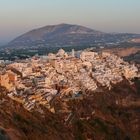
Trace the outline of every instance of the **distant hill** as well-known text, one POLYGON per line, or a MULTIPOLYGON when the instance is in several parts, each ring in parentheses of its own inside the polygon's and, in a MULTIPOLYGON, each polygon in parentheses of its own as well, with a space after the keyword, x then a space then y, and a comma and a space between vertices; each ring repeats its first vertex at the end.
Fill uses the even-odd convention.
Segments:
POLYGON ((95 43, 108 42, 115 42, 122 41, 134 38, 139 35, 131 34, 112 34, 106 33, 88 28, 83 26, 78 25, 64 24, 61 24, 57 25, 51 25, 36 29, 35 29, 24 34, 16 38, 8 44, 8 46, 13 47, 52 47, 50 46, 57 47, 73 46, 82 45, 90 45, 95 43))

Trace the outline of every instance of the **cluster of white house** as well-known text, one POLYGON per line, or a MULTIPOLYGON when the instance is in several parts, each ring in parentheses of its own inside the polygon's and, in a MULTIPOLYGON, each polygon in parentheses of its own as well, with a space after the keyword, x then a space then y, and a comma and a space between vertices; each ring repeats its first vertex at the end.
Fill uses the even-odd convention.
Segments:
POLYGON ((115 84, 121 81, 125 78, 129 80, 139 76, 137 67, 126 62, 118 56, 104 52, 100 53, 87 51, 82 51, 79 58, 75 57, 74 49, 72 53, 68 55, 63 49, 60 49, 57 54, 50 54, 46 57, 33 57, 27 60, 21 62, 17 62, 7 65, 5 69, 1 72, 0 77, 0 85, 6 87, 9 92, 8 95, 11 98, 23 104, 24 107, 29 111, 40 105, 47 107, 50 111, 55 112, 53 106, 53 102, 56 97, 63 99, 64 98, 72 98, 77 96, 81 92, 85 94, 88 91, 95 91, 100 87, 98 86, 106 87, 110 89, 112 84, 115 84))

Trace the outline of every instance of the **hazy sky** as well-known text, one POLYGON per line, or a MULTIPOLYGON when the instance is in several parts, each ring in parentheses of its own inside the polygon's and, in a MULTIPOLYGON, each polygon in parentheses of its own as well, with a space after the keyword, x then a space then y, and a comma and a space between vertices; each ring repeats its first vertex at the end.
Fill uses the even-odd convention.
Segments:
POLYGON ((78 24, 90 27, 99 30, 107 32, 129 32, 140 33, 140 0, 0 0, 0 43, 8 41, 29 30, 39 27, 51 24, 67 23, 78 24))

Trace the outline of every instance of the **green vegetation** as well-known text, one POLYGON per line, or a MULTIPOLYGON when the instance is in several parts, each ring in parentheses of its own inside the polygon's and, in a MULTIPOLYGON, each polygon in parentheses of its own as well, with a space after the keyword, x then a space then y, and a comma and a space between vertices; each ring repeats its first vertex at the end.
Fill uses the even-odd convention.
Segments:
POLYGON ((5 131, 4 130, 0 128, 0 140, 10 140, 8 136, 7 136, 5 131))
POLYGON ((40 55, 45 55, 51 52, 51 53, 55 53, 61 48, 68 52, 69 52, 73 49, 77 50, 75 51, 80 50, 85 49, 90 47, 88 46, 69 46, 67 47, 46 47, 30 48, 31 47, 27 48, 14 49, 10 49, 7 51, 2 50, 2 52, 0 49, 0 59, 8 60, 12 60, 12 61, 16 59, 25 59, 33 56, 37 54, 40 55))
POLYGON ((13 114, 13 118, 16 122, 17 121, 27 124, 29 124, 31 123, 27 120, 23 118, 24 117, 16 113, 13 114))
POLYGON ((15 114, 14 112, 13 117, 16 123, 17 122, 21 124, 20 126, 19 124, 19 128, 26 134, 28 132, 28 128, 29 126, 33 128, 35 128, 44 133, 47 133, 47 129, 44 125, 43 127, 40 125, 36 125, 32 120, 28 120, 26 119, 22 116, 16 113, 15 114))
POLYGON ((77 120, 75 123, 75 125, 77 128, 76 134, 75 135, 75 139, 78 140, 85 140, 85 138, 83 134, 84 132, 84 126, 82 121, 81 120, 77 120))
POLYGON ((135 78, 134 81, 137 89, 137 93, 140 94, 140 82, 139 78, 135 78))
POLYGON ((93 120, 90 122, 90 124, 91 126, 95 128, 96 128, 97 131, 107 134, 108 132, 108 127, 104 122, 97 118, 93 120))

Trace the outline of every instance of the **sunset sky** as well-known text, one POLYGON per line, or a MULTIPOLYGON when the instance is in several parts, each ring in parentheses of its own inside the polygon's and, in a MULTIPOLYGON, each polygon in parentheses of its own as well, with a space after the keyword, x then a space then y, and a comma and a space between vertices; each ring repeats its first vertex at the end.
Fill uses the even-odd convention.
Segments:
POLYGON ((32 29, 52 24, 68 23, 73 24, 77 24, 89 27, 98 30, 106 32, 123 32, 140 33, 140 0, 0 0, 0 43, 5 43, 22 34, 32 29))

